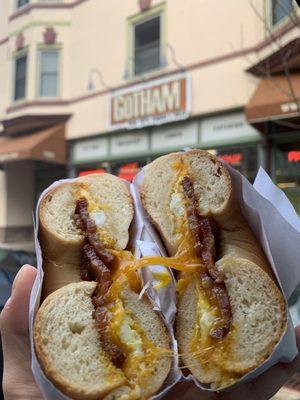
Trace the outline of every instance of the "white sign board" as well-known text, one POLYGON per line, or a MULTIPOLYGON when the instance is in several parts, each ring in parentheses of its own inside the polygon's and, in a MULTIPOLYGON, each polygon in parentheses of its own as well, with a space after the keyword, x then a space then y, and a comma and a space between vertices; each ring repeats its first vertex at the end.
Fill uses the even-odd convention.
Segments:
POLYGON ((78 142, 74 144, 73 151, 73 162, 99 161, 102 158, 108 156, 108 137, 103 138, 91 139, 78 142))
POLYGON ((109 124, 111 129, 118 129, 123 128, 132 129, 152 125, 159 125, 164 123, 187 118, 190 112, 190 80, 188 74, 178 74, 165 78, 157 79, 137 84, 112 93, 110 100, 110 107, 109 124))
POLYGON ((136 133, 124 134, 117 135, 111 137, 111 155, 122 155, 127 153, 129 154, 142 152, 146 152, 149 148, 148 143, 148 133, 144 131, 140 131, 136 133))
POLYGON ((210 144, 217 143, 221 141, 225 141, 229 143, 237 143, 245 141, 252 141, 259 140, 260 136, 259 132, 255 129, 246 121, 244 112, 240 112, 236 113, 232 113, 225 115, 203 119, 200 123, 200 145, 208 143, 210 144))
POLYGON ((151 150, 157 150, 171 148, 182 148, 188 146, 192 146, 197 145, 198 139, 198 125, 196 121, 191 123, 177 124, 175 126, 166 128, 158 128, 154 129, 151 138, 151 150))

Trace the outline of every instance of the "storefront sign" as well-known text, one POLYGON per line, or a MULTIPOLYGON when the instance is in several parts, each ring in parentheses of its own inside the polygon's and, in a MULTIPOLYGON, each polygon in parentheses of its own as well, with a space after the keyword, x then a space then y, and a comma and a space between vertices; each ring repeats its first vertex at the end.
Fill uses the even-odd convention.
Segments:
POLYGON ((222 154, 218 155, 218 159, 219 158, 231 164, 238 164, 242 161, 243 157, 243 154, 241 153, 234 153, 232 154, 222 154))
POLYGON ((78 142, 74 144, 73 151, 73 157, 72 161, 75 163, 84 162, 94 161, 98 161, 102 158, 108 156, 108 138, 100 138, 87 140, 78 142))
POLYGON ((131 181, 140 170, 140 169, 137 162, 133 162, 124 165, 120 167, 118 175, 121 178, 126 180, 131 181))
POLYGON ((146 83, 141 83, 113 93, 110 100, 110 125, 111 129, 127 128, 128 129, 138 128, 151 125, 159 125, 168 122, 187 118, 190 111, 190 92, 189 77, 185 74, 181 74, 175 76, 151 81, 146 83))
POLYGON ((230 145, 230 143, 235 144, 248 141, 257 141, 261 138, 259 132, 255 129, 246 121, 245 116, 243 112, 237 113, 232 113, 225 115, 214 117, 208 118, 201 121, 200 128, 200 144, 213 144, 217 145, 225 143, 230 145))
POLYGON ((126 134, 122 134, 111 137, 111 155, 119 155, 136 153, 148 151, 148 136, 146 131, 140 131, 136 133, 126 134))
POLYGON ((171 148, 183 148, 183 147, 196 145, 198 141, 198 126, 196 122, 191 123, 176 124, 176 126, 165 128, 160 128, 154 129, 152 134, 151 141, 151 150, 157 150, 171 148))
POLYGON ((288 154, 288 161, 291 162, 300 162, 300 151, 289 151, 288 154))
POLYGON ((105 173, 106 171, 105 169, 102 168, 98 169, 90 170, 80 171, 79 174, 80 177, 89 175, 97 173, 99 174, 100 173, 105 173))
POLYGON ((17 152, 12 152, 8 153, 5 153, 0 155, 0 162, 5 162, 10 160, 17 159, 19 157, 19 153, 17 152))

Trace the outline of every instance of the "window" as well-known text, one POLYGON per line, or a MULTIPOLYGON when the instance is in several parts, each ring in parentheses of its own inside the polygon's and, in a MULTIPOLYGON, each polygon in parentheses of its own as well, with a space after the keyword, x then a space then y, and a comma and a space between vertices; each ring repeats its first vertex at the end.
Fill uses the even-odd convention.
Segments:
POLYGON ((15 75, 14 96, 14 100, 17 100, 25 98, 26 94, 26 84, 27 62, 27 55, 23 55, 15 59, 15 75))
POLYGON ((40 55, 40 66, 39 89, 39 96, 44 97, 57 97, 59 93, 59 49, 52 49, 50 50, 41 50, 40 55))
POLYGON ((292 13, 293 9, 293 1, 291 0, 272 0, 272 11, 271 9, 272 16, 271 14, 272 21, 272 25, 276 24, 280 21, 286 16, 292 13))
POLYGON ((17 0, 17 8, 19 8, 29 3, 29 0, 17 0))
POLYGON ((149 71, 158 67, 162 64, 160 62, 161 24, 161 20, 160 16, 156 16, 156 17, 142 23, 134 25, 134 74, 140 74, 149 71))

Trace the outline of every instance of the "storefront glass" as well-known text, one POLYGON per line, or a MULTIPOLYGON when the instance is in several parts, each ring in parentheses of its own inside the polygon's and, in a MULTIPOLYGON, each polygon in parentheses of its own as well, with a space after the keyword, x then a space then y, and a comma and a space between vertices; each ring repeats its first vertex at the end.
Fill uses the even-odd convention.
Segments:
POLYGON ((147 164, 146 158, 141 160, 125 160, 111 163, 111 173, 121 178, 126 180, 131 181, 140 170, 141 168, 147 164))
POLYGON ((290 143, 277 144, 275 151, 275 169, 276 181, 278 185, 285 193, 295 208, 297 213, 300 214, 300 142, 299 140, 293 143, 289 142, 290 143))
POLYGON ((216 155, 221 159, 227 162, 240 172, 241 172, 252 184, 254 180, 257 173, 258 167, 258 150, 257 146, 253 146, 249 147, 234 147, 218 149, 216 151, 216 155))
POLYGON ((75 177, 81 176, 85 176, 94 173, 101 173, 110 172, 109 164, 107 163, 91 163, 89 164, 84 164, 76 166, 75 177))

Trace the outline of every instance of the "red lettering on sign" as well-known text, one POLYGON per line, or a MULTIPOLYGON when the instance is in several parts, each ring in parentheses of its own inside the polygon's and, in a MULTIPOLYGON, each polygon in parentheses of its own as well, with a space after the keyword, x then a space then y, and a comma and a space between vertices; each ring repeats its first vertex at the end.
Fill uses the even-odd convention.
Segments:
POLYGON ((288 161, 291 162, 299 162, 300 160, 300 151, 289 151, 288 154, 288 161))
POLYGON ((95 169, 93 170, 88 170, 79 172, 79 175, 80 177, 96 173, 104 173, 107 171, 104 169, 95 169))
POLYGON ((218 155, 219 158, 231 164, 237 164, 241 162, 243 158, 243 157, 242 153, 236 153, 232 154, 226 154, 218 155))
POLYGON ((139 171, 138 163, 137 162, 133 162, 122 166, 120 167, 118 176, 123 179, 130 181, 132 180, 139 171))

